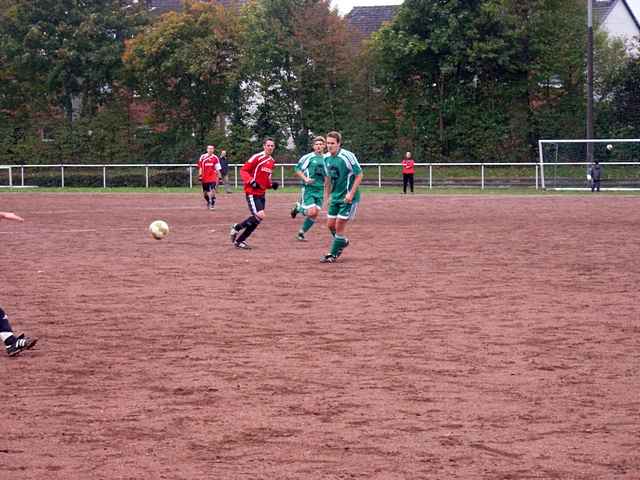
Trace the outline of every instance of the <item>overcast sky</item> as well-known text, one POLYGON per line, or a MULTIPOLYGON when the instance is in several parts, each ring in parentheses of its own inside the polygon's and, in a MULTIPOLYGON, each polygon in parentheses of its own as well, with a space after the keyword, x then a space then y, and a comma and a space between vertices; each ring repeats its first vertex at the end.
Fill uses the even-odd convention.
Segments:
MULTIPOLYGON (((402 4, 403 0, 332 0, 332 6, 337 6, 340 14, 344 16, 355 6, 384 5, 395 5, 402 4)), ((627 0, 627 3, 639 21, 640 21, 640 0, 627 0)))
POLYGON ((355 6, 361 6, 384 5, 398 5, 404 2, 401 0, 332 0, 332 6, 337 6, 339 14, 343 16, 347 14, 355 6))

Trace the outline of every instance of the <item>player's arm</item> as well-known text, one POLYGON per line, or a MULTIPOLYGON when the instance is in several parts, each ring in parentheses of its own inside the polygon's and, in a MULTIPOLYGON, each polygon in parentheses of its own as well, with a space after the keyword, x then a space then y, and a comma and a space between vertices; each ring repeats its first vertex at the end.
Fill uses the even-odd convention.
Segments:
POLYGON ((304 172, 301 171, 296 169, 294 172, 296 176, 297 176, 306 184, 314 183, 313 182, 313 180, 305 175, 304 172))
POLYGON ((24 220, 23 218, 11 212, 0 212, 0 219, 3 219, 16 221, 23 222, 24 220))
POLYGON ((355 176, 354 182, 350 190, 346 195, 345 198, 345 202, 347 203, 351 203, 360 184, 362 180, 363 176, 362 172, 355 176))
POLYGON ((250 160, 244 164, 241 168, 240 171, 240 175, 245 185, 251 183, 253 175, 251 169, 252 165, 252 161, 250 160))

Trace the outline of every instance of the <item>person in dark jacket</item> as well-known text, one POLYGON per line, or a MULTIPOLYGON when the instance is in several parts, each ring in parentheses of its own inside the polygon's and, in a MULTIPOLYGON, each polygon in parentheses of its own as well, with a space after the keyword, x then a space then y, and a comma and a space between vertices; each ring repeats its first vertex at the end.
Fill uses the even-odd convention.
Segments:
POLYGON ((222 183, 224 184, 224 188, 226 193, 231 193, 232 191, 231 186, 229 180, 229 164, 227 156, 226 150, 222 150, 219 159, 221 167, 221 175, 222 183))
POLYGON ((600 185, 602 172, 602 168, 598 160, 595 160, 591 166, 589 172, 591 179, 591 190, 592 192, 596 191, 600 192, 600 185))

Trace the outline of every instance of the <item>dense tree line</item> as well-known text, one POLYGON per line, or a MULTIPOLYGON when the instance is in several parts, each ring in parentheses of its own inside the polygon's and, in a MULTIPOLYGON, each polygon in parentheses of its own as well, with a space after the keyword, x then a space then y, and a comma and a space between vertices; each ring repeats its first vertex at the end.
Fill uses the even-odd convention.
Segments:
MULTIPOLYGON (((537 138, 580 138, 584 136, 586 6, 579 0, 406 0, 393 22, 383 28, 363 45, 355 45, 345 20, 332 11, 327 0, 253 0, 242 7, 225 9, 214 3, 187 1, 183 10, 154 17, 140 0, 0 0, 0 164, 41 163, 170 163, 191 161, 207 142, 226 147, 234 160, 243 160, 268 134, 290 148, 277 151, 281 160, 292 160, 308 149, 311 136, 336 128, 344 133, 348 146, 366 162, 398 160, 400 151, 412 150, 419 159, 438 161, 526 161, 534 158, 537 138)), ((596 136, 638 137, 640 133, 640 63, 625 54, 622 44, 597 35, 596 136)))

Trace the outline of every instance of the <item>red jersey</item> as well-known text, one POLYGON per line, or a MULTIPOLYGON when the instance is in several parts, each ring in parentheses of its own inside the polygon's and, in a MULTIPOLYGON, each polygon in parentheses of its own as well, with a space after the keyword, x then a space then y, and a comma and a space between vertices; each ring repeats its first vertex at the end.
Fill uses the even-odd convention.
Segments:
POLYGON ((202 183, 213 183, 218 181, 218 173, 221 167, 218 157, 215 155, 210 155, 206 153, 201 155, 199 159, 197 164, 201 178, 202 183))
POLYGON ((271 188, 272 184, 271 178, 275 161, 271 156, 262 151, 253 155, 240 169, 240 174, 243 180, 245 193, 253 195, 264 196, 266 189, 271 188), (259 184, 259 188, 253 188, 250 184, 254 181, 259 184))
POLYGON ((402 173, 405 174, 414 174, 414 167, 415 161, 412 159, 408 159, 404 158, 402 161, 402 173))

